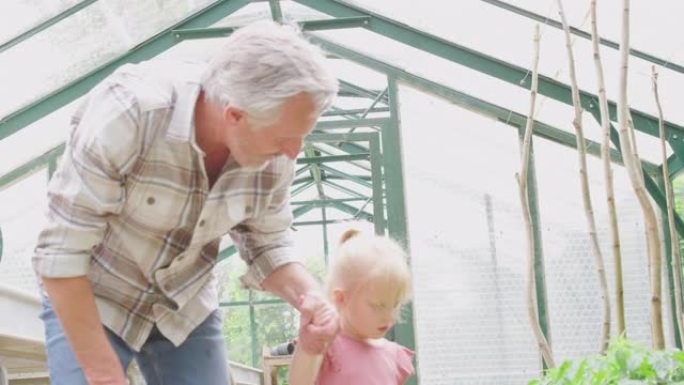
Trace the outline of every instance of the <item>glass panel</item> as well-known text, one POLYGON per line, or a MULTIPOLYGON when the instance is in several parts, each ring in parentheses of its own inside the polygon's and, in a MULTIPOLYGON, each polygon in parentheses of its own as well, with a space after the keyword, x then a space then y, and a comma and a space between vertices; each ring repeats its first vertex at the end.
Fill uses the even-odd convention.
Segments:
MULTIPOLYGON (((554 353, 557 361, 598 352, 602 316, 599 287, 582 199, 576 152, 539 138, 535 142, 536 169, 538 181, 538 196, 546 274, 550 321, 554 353)), ((648 265, 642 213, 625 169, 614 165, 615 202, 617 207, 623 268, 625 305, 627 332, 630 339, 650 346, 649 289, 648 265)), ((606 268, 612 307, 612 334, 616 334, 614 277, 612 252, 602 164, 598 158, 588 157, 587 162, 590 188, 598 236, 606 268)))
POLYGON ((2 259, 0 271, 0 284, 32 293, 37 294, 38 286, 31 265, 31 260, 37 236, 45 222, 44 215, 46 200, 46 188, 47 174, 43 170, 5 189, 0 189, 0 227, 2 228, 3 244, 2 259))
MULTIPOLYGON (((469 46, 481 48, 482 42, 498 40, 497 52, 513 50, 509 45, 509 33, 516 34, 521 21, 534 23, 534 21, 479 0, 469 0, 454 2, 444 2, 440 0, 428 0, 421 3, 422 7, 416 7, 412 0, 345 0, 344 2, 355 4, 406 23, 412 26, 455 41, 470 39, 477 44, 469 46), (500 33, 496 27, 506 25, 506 44, 501 44, 500 33), (506 19, 505 24, 498 23, 502 18, 506 19), (479 33, 478 28, 486 29, 483 33, 479 33)), ((679 17, 684 11, 684 3, 674 0, 658 1, 657 6, 648 2, 634 2, 630 3, 631 13, 631 44, 633 48, 642 49, 665 60, 671 60, 684 65, 684 53, 679 46, 673 44, 672 36, 678 36, 681 32, 681 21, 679 17)), ((598 17, 599 33, 605 38, 619 42, 621 27, 621 2, 598 2, 598 17)), ((588 2, 566 1, 563 4, 570 25, 588 32, 591 30, 588 2)), ((543 17, 559 20, 556 1, 520 0, 505 0, 505 2, 538 14, 543 17)), ((545 25, 544 31, 557 29, 545 25)), ((564 45, 559 45, 556 49, 565 50, 564 45)), ((531 58, 531 55, 522 55, 523 58, 531 58)), ((574 40, 582 40, 578 36, 574 40)))
POLYGON ((45 0, 5 0, 0 3, 0 45, 5 42, 15 37, 73 6, 83 0, 63 0, 59 1, 45 0))
MULTIPOLYGON (((411 72, 488 102, 506 108, 523 115, 527 115, 529 108, 529 90, 509 84, 483 74, 435 57, 366 31, 344 31, 325 37, 340 42, 345 45, 355 47, 361 39, 374 48, 372 54, 387 62, 406 69, 411 72)), ((574 109, 570 106, 543 96, 537 96, 536 120, 574 134, 572 122, 574 118, 574 109)), ((638 133, 640 153, 644 159, 659 164, 661 155, 657 138, 644 134, 638 133)), ((598 143, 602 142, 602 131, 599 124, 590 114, 585 112, 583 116, 584 137, 598 143)), ((639 96, 642 104, 650 104, 646 111, 653 109, 652 95, 650 91, 651 83, 635 82, 629 83, 650 90, 647 92, 637 92, 636 86, 631 98, 635 105, 639 96)), ((667 119, 677 119, 680 110, 669 108, 663 103, 667 119)), ((667 98, 669 106, 675 98, 670 94, 667 98)), ((670 83, 663 82, 661 77, 660 83, 666 85, 671 93, 670 83)), ((684 76, 679 76, 677 80, 684 80, 684 76)), ((668 79, 672 78, 673 74, 668 74, 668 79)), ((363 46, 358 48, 364 50, 363 46)))
MULTIPOLYGON (((248 290, 244 289, 241 284, 239 278, 247 272, 247 267, 237 252, 219 264, 215 269, 215 274, 217 278, 218 286, 218 290, 221 302, 244 301, 249 301, 249 296, 248 290)), ((228 235, 223 240, 221 246, 222 250, 233 244, 228 235)))
MULTIPOLYGON (((241 26, 258 20, 271 19, 272 17, 270 6, 268 1, 255 1, 242 8, 229 17, 217 24, 217 26, 241 26)), ((284 20, 289 21, 298 21, 328 19, 332 17, 316 11, 292 1, 281 0, 280 5, 284 20)))
POLYGON ((0 154, 2 154, 2 162, 0 162, 0 176, 1 176, 39 156, 64 142, 66 139, 70 130, 70 120, 71 116, 80 102, 80 99, 72 103, 39 120, 6 138, 0 140, 0 154))
POLYGON ((252 366, 252 349, 249 307, 242 307, 222 308, 223 316, 223 334, 225 338, 228 351, 228 356, 231 361, 240 363, 245 365, 252 366))
POLYGON ((120 35, 111 29, 106 13, 102 9, 102 5, 88 7, 18 45, 11 48, 0 55, 0 67, 4 69, 0 74, 0 88, 14 90, 0 94, 0 115, 5 115, 84 74, 127 48, 120 35))
MULTIPOLYGON (((649 135, 636 130, 635 134, 637 142, 637 149, 640 159, 650 161, 650 162, 658 165, 662 164, 662 152, 660 138, 649 135)), ((670 156, 672 152, 670 145, 666 142, 665 146, 666 152, 666 156, 670 156)))
MULTIPOLYGON (((524 115, 529 111, 529 90, 502 81, 489 76, 419 50, 365 30, 345 30, 332 32, 316 32, 327 39, 362 52, 370 57, 377 58, 398 68, 428 79, 481 99, 524 115), (372 51, 368 47, 372 47, 372 51)), ((537 119, 567 131, 573 131, 571 125, 573 110, 571 106, 540 96, 537 100, 539 104, 537 119)))
MULTIPOLYGON (((445 12, 445 4, 432 7, 409 7, 408 2, 397 2, 382 9, 383 13, 410 22, 411 26, 422 28, 465 46, 522 68, 529 68, 532 58, 532 33, 535 22, 477 0, 468 0, 452 4, 453 12, 445 12), (506 44, 501 44, 500 34, 493 32, 492 26, 506 25, 506 44)), ((345 30, 332 32, 319 32, 320 35, 404 68, 411 72, 437 81, 456 89, 521 113, 526 114, 529 97, 526 90, 447 62, 364 30, 345 30)), ((563 83, 569 84, 567 57, 562 30, 544 26, 543 30, 540 65, 540 73, 563 83)), ((629 102, 633 108, 654 115, 656 111, 651 90, 651 63, 635 57, 630 59, 629 102)), ((660 68, 660 92, 666 120, 684 125, 684 111, 670 106, 676 101, 679 90, 684 89, 684 75, 660 68)), ((592 93, 597 93, 595 72, 590 41, 575 36, 573 40, 578 81, 580 88, 592 93)), ((544 106, 538 116, 540 120, 571 132, 572 108, 559 102, 547 101, 542 97, 537 100, 544 106)), ((609 99, 616 100, 618 85, 619 52, 604 46, 602 50, 609 99)), ((590 131, 587 137, 596 140, 597 136, 590 131)))
POLYGON ((99 3, 106 14, 114 32, 127 42, 127 46, 131 46, 146 39, 159 31, 169 27, 195 11, 215 1, 212 0, 198 0, 188 1, 176 0, 160 2, 156 1, 121 0, 100 0, 99 3))
POLYGON ((172 2, 149 2, 101 0, 63 20, 38 34, 0 54, 0 67, 4 69, 0 75, 0 88, 14 91, 0 94, 0 116, 6 115, 57 88, 85 74, 191 13, 199 6, 207 5, 210 1, 190 2, 177 0, 172 2))
POLYGON ((517 130, 454 106, 441 100, 405 87, 400 87, 402 130, 407 206, 414 284, 415 327, 421 382, 438 385, 467 384, 521 384, 537 374, 540 366, 539 355, 535 348, 524 302, 525 268, 525 247, 521 214, 514 175, 519 171, 517 130))

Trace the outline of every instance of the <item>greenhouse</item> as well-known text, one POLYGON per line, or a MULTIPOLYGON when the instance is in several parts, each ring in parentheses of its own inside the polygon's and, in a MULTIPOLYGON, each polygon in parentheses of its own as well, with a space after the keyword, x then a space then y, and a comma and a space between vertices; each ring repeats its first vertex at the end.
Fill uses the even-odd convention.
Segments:
MULTIPOLYGON (((684 110, 677 106, 684 86, 683 2, 673 1, 463 0, 459 1, 359 0, 9 0, 0 2, 0 320, 0 385, 50 384, 40 290, 32 265, 38 237, 47 221, 48 183, 63 163, 76 113, 90 91, 127 63, 208 62, 238 28, 263 20, 297 25, 307 40, 321 49, 340 86, 333 104, 320 115, 297 157, 294 178, 289 190, 294 250, 308 271, 323 282, 346 229, 389 236, 407 250, 412 282, 410 299, 385 337, 413 351, 414 372, 405 383, 429 385, 608 384, 684 384, 681 245, 684 204, 684 110)), ((300 312, 271 293, 243 288, 240 278, 249 270, 233 238, 225 234, 213 262, 231 383, 247 385, 286 384, 291 355, 278 356, 271 349, 298 338, 300 312)), ((130 384, 146 384, 135 360, 127 370, 130 384)))

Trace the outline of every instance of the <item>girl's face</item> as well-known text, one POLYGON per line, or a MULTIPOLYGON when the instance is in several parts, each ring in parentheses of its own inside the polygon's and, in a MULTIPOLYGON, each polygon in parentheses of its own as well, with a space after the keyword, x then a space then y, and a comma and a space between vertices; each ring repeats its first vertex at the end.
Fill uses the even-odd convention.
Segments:
POLYGON ((377 283, 367 283, 350 292, 340 290, 335 292, 335 299, 341 315, 341 327, 344 332, 353 337, 360 339, 381 339, 393 325, 397 317, 400 306, 397 290, 390 285, 377 283))

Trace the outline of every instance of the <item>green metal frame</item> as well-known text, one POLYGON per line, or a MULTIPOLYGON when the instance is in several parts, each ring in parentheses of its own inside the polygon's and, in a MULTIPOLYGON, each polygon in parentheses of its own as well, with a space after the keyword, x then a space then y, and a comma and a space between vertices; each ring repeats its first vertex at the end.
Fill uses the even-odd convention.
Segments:
MULTIPOLYGON (((363 27, 369 23, 370 18, 366 17, 351 17, 347 18, 314 20, 303 21, 298 23, 302 30, 309 31, 336 29, 342 28, 363 27)), ((237 27, 220 27, 216 28, 202 28, 180 29, 175 29, 172 31, 177 39, 183 40, 188 39, 199 39, 225 37, 229 36, 237 27)))
MULTIPOLYGON (((379 97, 381 91, 369 90, 359 86, 347 81, 340 80, 340 87, 342 90, 346 90, 355 94, 358 96, 370 98, 370 99, 374 100, 379 97)), ((387 106, 389 103, 389 99, 386 93, 384 97, 380 97, 380 101, 387 106)))
POLYGON ((332 109, 323 113, 322 116, 333 116, 348 115, 354 118, 359 118, 355 115, 368 112, 369 113, 382 113, 389 112, 389 107, 375 107, 370 110, 366 109, 360 109, 342 110, 332 109))
MULTIPOLYGON (((382 61, 357 52, 351 49, 316 36, 310 36, 310 39, 321 46, 326 50, 346 59, 351 60, 361 65, 380 72, 386 73, 395 78, 400 82, 418 90, 444 99, 467 110, 495 119, 516 129, 524 127, 527 118, 523 115, 516 112, 472 96, 414 74, 410 72, 382 61)), ((576 142, 575 135, 566 131, 538 121, 534 121, 533 129, 534 134, 564 146, 576 149, 576 142)), ((588 153, 595 156, 600 156, 600 143, 585 139, 588 153)), ((659 166, 642 160, 642 165, 649 173, 658 170, 659 166)), ((615 162, 621 164, 622 160, 619 151, 612 149, 610 158, 615 162)), ((366 124, 372 125, 373 121, 366 124)))
MULTIPOLYGON (((659 174, 655 173, 650 173, 642 167, 642 171, 644 179, 645 186, 648 192, 664 214, 667 214, 667 205, 664 192, 659 188, 657 182, 654 180, 652 175, 656 175, 656 178, 663 174, 661 170, 659 174)), ((610 140, 616 148, 620 149, 620 140, 618 132, 612 124, 610 124, 610 140)), ((680 236, 684 236, 684 221, 682 221, 681 217, 675 213, 674 219, 676 229, 680 236)), ((597 122, 600 122, 600 112, 595 108, 590 111, 597 122)), ((661 169, 659 168, 656 171, 661 169)))
MULTIPOLYGON (((497 0, 480 0, 483 2, 519 15, 550 26, 563 31, 563 27, 561 22, 524 9, 503 1, 497 0)), ((649 62, 680 73, 684 73, 684 67, 669 60, 662 59, 642 51, 630 47, 629 52, 631 56, 637 57, 649 62)), ((570 33, 588 40, 592 39, 591 33, 582 30, 575 27, 570 27, 570 33)), ((617 50, 619 50, 619 43, 604 38, 600 38, 599 43, 604 46, 617 50)))
POLYGON ((274 21, 281 22, 283 19, 283 14, 281 9, 279 0, 269 0, 269 5, 271 10, 272 18, 274 21))
MULTIPOLYGON (((529 89, 531 80, 527 69, 512 64, 420 30, 365 9, 339 0, 292 0, 313 9, 335 17, 352 17, 367 16, 372 19, 366 28, 378 34, 436 56, 472 69, 520 87, 529 89)), ((572 105, 570 86, 545 76, 539 75, 538 93, 568 105, 572 105)), ((659 136, 657 118, 638 110, 631 109, 634 124, 636 129, 655 137, 659 136)), ((598 96, 582 90, 580 96, 582 106, 586 109, 598 104, 598 96)), ((666 121, 665 125, 668 138, 675 134, 680 134, 680 139, 684 131, 684 127, 666 121)), ((610 100, 609 107, 611 119, 616 121, 616 104, 610 100)))
POLYGON ((48 168, 48 179, 52 174, 56 165, 57 160, 63 153, 65 149, 65 144, 62 143, 43 154, 23 164, 0 177, 0 190, 7 188, 13 184, 41 170, 46 167, 48 168))
MULTIPOLYGON (((377 233, 385 232, 382 167, 384 156, 381 150, 380 141, 380 134, 376 132, 356 133, 312 133, 306 139, 305 146, 309 147, 309 152, 305 151, 306 157, 298 159, 298 163, 306 166, 296 171, 301 174, 308 171, 313 173, 294 185, 304 185, 293 188, 300 189, 298 193, 304 190, 315 186, 318 190, 319 199, 292 202, 294 219, 298 218, 312 210, 318 208, 322 209, 333 208, 351 215, 351 219, 362 219, 373 222, 377 233), (343 199, 328 199, 323 192, 323 186, 329 185, 329 181, 319 175, 324 171, 334 171, 339 174, 340 178, 372 188, 372 195, 368 197, 362 195, 343 199), (338 156, 320 156, 313 152, 313 143, 368 142, 368 148, 367 153, 338 156), (324 163, 344 161, 348 162, 357 160, 370 160, 372 170, 369 184, 365 179, 357 178, 324 165, 324 163), (369 214, 362 209, 358 209, 346 203, 360 201, 373 202, 373 215, 369 214)), ((220 306, 236 307, 243 306, 249 306, 252 353, 252 365, 257 366, 260 352, 257 342, 256 317, 255 307, 260 305, 284 303, 278 299, 259 301, 254 301, 251 289, 248 301, 221 301, 220 306)), ((344 222, 349 220, 331 220, 327 218, 323 211, 323 220, 309 221, 294 221, 293 227, 314 225, 321 226, 325 229, 328 224, 344 222)), ((219 252, 219 262, 238 252, 233 245, 219 252)), ((324 254, 327 264, 327 231, 324 229, 324 254)), ((346 123, 354 125, 361 125, 361 120, 346 123)))
POLYGON ((83 95, 122 64, 147 60, 176 45, 180 40, 175 37, 173 30, 179 29, 208 27, 224 18, 251 2, 248 0, 219 0, 178 23, 172 27, 148 39, 126 53, 104 64, 87 74, 54 91, 32 103, 8 115, 0 120, 0 140, 5 138, 37 120, 67 104, 83 95))
MULTIPOLYGON (((384 162, 384 175, 386 183, 387 226, 389 235, 403 244, 406 250, 410 249, 403 176, 403 159, 402 148, 399 97, 397 78, 389 75, 388 80, 388 89, 390 112, 390 123, 383 127, 382 144, 385 153, 384 162)), ((403 322, 394 325, 395 340, 413 350, 416 348, 414 326, 414 318, 413 303, 405 305, 403 322)), ((417 385, 417 376, 413 375, 406 383, 410 385, 417 385)))
MULTIPOLYGON (((661 222, 663 230, 663 236, 665 257, 665 261, 668 279, 668 286, 670 305, 670 310, 672 318, 673 330, 674 338, 676 347, 681 350, 682 346, 680 337, 678 320, 676 316, 676 308, 674 284, 674 274, 676 273, 672 268, 672 264, 673 252, 671 243, 670 228, 667 215, 663 215, 661 222)), ((664 178, 661 176, 657 178, 657 182, 660 189, 665 190, 664 178)), ((673 209, 673 215, 677 216, 676 210, 673 209)), ((682 273, 680 270, 680 277, 682 273)))
MULTIPOLYGON (((542 233, 541 231, 539 207, 537 198, 538 194, 536 172, 536 162, 534 154, 534 141, 531 141, 528 164, 527 187, 527 198, 529 203, 530 217, 532 224, 534 235, 534 243, 533 247, 534 255, 534 280, 538 322, 541 329, 549 345, 552 346, 549 317, 547 310, 547 289, 545 279, 545 266, 544 261, 542 233)), ((518 131, 519 142, 521 149, 524 139, 524 129, 522 126, 518 131)), ((543 370, 547 369, 547 363, 542 359, 541 361, 543 370)))
MULTIPOLYGON (((670 162, 668 159, 668 165, 672 167, 668 169, 670 176, 678 174, 684 167, 684 162, 682 161, 684 158, 684 144, 681 140, 684 136, 684 135, 674 135, 667 140, 670 146, 674 153, 672 157, 678 161, 674 162, 670 162)), ((659 175, 663 173, 661 171, 659 175)))
MULTIPOLYGON (((408 246, 409 238, 405 203, 401 146, 401 129, 398 100, 398 82, 403 83, 422 91, 445 99, 458 106, 495 119, 519 130, 525 125, 525 116, 434 82, 314 35, 310 38, 333 54, 386 74, 389 86, 384 90, 368 90, 348 82, 341 82, 341 94, 371 99, 371 104, 365 109, 331 110, 325 116, 340 116, 347 119, 319 123, 312 137, 331 139, 330 143, 349 155, 325 155, 313 146, 309 146, 305 158, 298 159, 297 163, 305 166, 296 171, 298 175, 308 172, 311 176, 297 180, 291 191, 293 197, 314 186, 319 190, 319 199, 293 202, 293 217, 298 218, 313 209, 322 208, 323 221, 301 221, 299 225, 310 224, 323 225, 324 247, 327 256, 327 224, 335 222, 327 219, 326 208, 334 208, 358 218, 374 221, 377 234, 388 233, 408 246), (371 177, 348 174, 328 165, 337 162, 365 161, 371 159, 371 177), (371 198, 333 181, 337 179, 348 180, 372 190, 371 198), (351 196, 343 199, 327 199, 324 188, 333 188, 351 196), (348 204, 355 201, 373 202, 373 215, 348 204), (353 132, 359 127, 374 128, 381 132, 361 133, 353 132), (366 118, 370 113, 390 113, 388 118, 366 118), (357 145, 354 141, 368 141, 368 147, 357 145), (331 134, 336 130, 347 130, 346 134, 331 134)), ((206 28, 249 4, 250 0, 219 0, 76 80, 0 119, 0 140, 10 135, 81 96, 120 65, 149 59, 170 48, 182 40, 226 36, 233 28, 206 28)), ((521 87, 529 89, 530 81, 527 69, 508 63, 340 0, 293 0, 298 3, 335 18, 301 22, 302 28, 309 31, 336 28, 361 27, 417 49, 521 87)), ((533 224, 539 243, 534 245, 539 318, 543 331, 549 337, 538 207, 536 200, 536 182, 531 159, 529 185, 533 224)), ((44 168, 51 177, 64 148, 62 144, 0 177, 0 190, 44 168)), ((684 127, 665 121, 667 140, 675 153, 668 161, 672 177, 684 168, 684 127)), ((85 0, 0 45, 0 53, 42 31, 98 0, 85 0)), ((538 92, 559 102, 572 105, 570 86, 540 75, 538 92)), ((533 127, 535 135, 572 148, 576 148, 575 135, 535 120, 533 127)), ((658 178, 659 166, 642 160, 642 166, 648 191, 664 212, 665 195, 651 176, 658 178)), ((480 0, 486 3, 557 28, 560 23, 499 0, 480 0)), ((632 109, 635 129, 658 138, 658 122, 654 116, 632 109)), ((276 300, 255 301, 250 293, 249 301, 222 303, 222 306, 250 306, 254 365, 257 361, 256 332, 254 306, 280 302, 276 300)), ((409 307, 407 323, 396 325, 394 332, 397 341, 414 349, 413 309, 409 307)), ((684 67, 632 48, 631 55, 684 74, 684 67)), ((581 91, 581 105, 598 120, 597 95, 581 91)), ((268 0, 273 20, 283 21, 283 14, 278 0, 268 0)), ((616 148, 611 151, 611 160, 620 164, 619 139, 613 127, 611 138, 616 148)), ((588 152, 600 156, 600 144, 586 140, 588 152)), ((236 252, 235 246, 220 251, 219 260, 223 260, 236 252)), ((684 237, 684 223, 677 214, 676 225, 679 234, 684 237)), ((609 115, 615 121, 616 104, 609 102, 609 115)), ((591 37, 586 32, 573 28, 571 32, 583 38, 591 37)), ((617 43, 602 38, 601 44, 617 49, 617 43)), ((0 230, 0 258, 2 254, 2 234, 0 230)), ((416 379, 412 378, 409 383, 415 385, 416 379)))
POLYGON ((11 38, 0 44, 0 53, 18 44, 48 28, 85 8, 98 1, 99 0, 84 0, 66 9, 54 16, 19 34, 11 38))

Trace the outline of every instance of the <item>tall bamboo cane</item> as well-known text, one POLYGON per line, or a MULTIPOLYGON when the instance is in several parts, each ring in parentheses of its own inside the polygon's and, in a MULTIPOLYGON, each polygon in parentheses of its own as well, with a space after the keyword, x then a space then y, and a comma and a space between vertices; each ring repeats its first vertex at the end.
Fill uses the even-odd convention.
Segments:
POLYGON ((528 196, 527 183, 528 165, 530 154, 538 81, 538 72, 540 32, 538 24, 535 29, 534 40, 534 53, 532 77, 530 95, 530 106, 524 136, 521 160, 521 170, 520 174, 516 175, 519 186, 519 191, 521 204, 523 211, 527 241, 527 273, 528 271, 526 286, 528 314, 533 332, 538 345, 538 347, 547 366, 551 368, 555 366, 551 349, 540 327, 535 304, 536 300, 534 280, 535 273, 534 264, 534 252, 535 236, 532 224, 528 196))
POLYGON ((600 293, 602 305, 602 315, 603 319, 599 344, 599 352, 604 353, 608 346, 610 335, 610 300, 606 276, 604 260, 600 248, 592 204, 587 172, 586 149, 582 123, 582 109, 576 76, 574 56, 572 48, 569 26, 563 8, 562 0, 557 0, 560 15, 563 27, 568 57, 568 63, 574 114, 573 125, 575 129, 578 154, 582 198, 594 257, 594 264, 597 274, 600 287, 600 293))
POLYGON ((634 190, 642 209, 645 222, 650 274, 651 296, 651 322, 653 346, 656 349, 664 349, 664 339, 661 302, 661 252, 656 215, 647 195, 644 186, 642 171, 638 157, 635 152, 636 147, 634 129, 631 120, 627 98, 629 43, 629 0, 623 0, 622 27, 622 40, 620 46, 620 55, 621 59, 618 104, 618 120, 621 152, 634 190))

